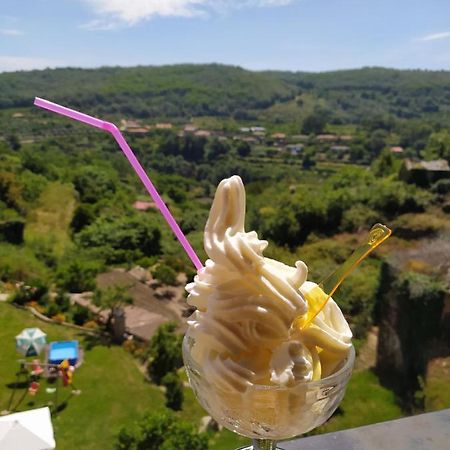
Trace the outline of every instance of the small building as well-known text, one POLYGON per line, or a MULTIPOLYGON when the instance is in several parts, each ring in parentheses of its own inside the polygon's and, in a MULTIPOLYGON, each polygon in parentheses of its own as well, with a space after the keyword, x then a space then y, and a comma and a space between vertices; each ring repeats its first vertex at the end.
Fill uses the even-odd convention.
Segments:
POLYGON ((330 150, 337 153, 345 153, 349 151, 350 149, 350 147, 343 145, 334 145, 330 147, 330 150))
POLYGON ((265 138, 266 133, 262 131, 256 131, 252 133, 253 135, 254 136, 261 139, 265 138))
POLYGON ((193 133, 197 131, 198 129, 198 127, 192 124, 186 124, 183 129, 184 132, 187 133, 193 133))
POLYGON ((244 142, 246 142, 250 144, 254 144, 258 143, 258 140, 256 138, 252 137, 246 137, 238 139, 241 140, 244 142))
POLYGON ((168 129, 172 129, 172 124, 170 123, 157 123, 155 127, 157 128, 155 129, 163 129, 167 130, 168 129))
POLYGON ((390 148, 390 152, 394 154, 403 154, 404 150, 401 146, 394 146, 390 148))
POLYGON ((250 130, 253 134, 258 133, 266 133, 266 129, 264 127, 258 126, 253 126, 249 128, 251 129, 250 130))
POLYGON ((305 142, 309 140, 309 136, 304 134, 298 134, 291 136, 292 140, 301 142, 305 142))
POLYGON ((242 133, 248 133, 250 132, 250 128, 248 127, 243 127, 239 128, 239 131, 242 133))
POLYGON ((339 141, 344 142, 349 142, 353 140, 353 136, 349 135, 340 135, 339 137, 339 141))
POLYGON ((338 136, 331 134, 321 134, 316 136, 316 140, 319 142, 335 142, 339 140, 338 136))
POLYGON ((133 208, 139 211, 146 211, 150 209, 156 209, 156 205, 154 202, 144 201, 137 201, 132 204, 133 208))
POLYGON ((299 143, 297 144, 290 144, 286 146, 286 148, 290 153, 291 155, 296 156, 302 152, 304 148, 304 145, 299 143))
POLYGON ((206 138, 211 136, 211 132, 207 130, 198 130, 193 134, 197 137, 202 137, 206 138))
POLYGON ((444 159, 428 161, 415 160, 407 158, 405 159, 400 171, 399 175, 401 179, 409 183, 413 183, 420 186, 427 186, 441 179, 450 178, 450 167, 448 162, 444 159))
POLYGON ((143 134, 148 133, 149 129, 149 127, 143 125, 139 122, 134 120, 128 120, 122 119, 121 121, 121 125, 120 129, 128 133, 137 134, 143 134))

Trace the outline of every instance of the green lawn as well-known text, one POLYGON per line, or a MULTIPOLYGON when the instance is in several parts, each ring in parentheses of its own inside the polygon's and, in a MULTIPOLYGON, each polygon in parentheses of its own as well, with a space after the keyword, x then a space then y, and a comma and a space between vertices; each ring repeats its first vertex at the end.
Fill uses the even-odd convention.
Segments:
MULTIPOLYGON (((312 432, 311 434, 321 434, 365 425, 395 419, 403 416, 403 414, 400 408, 396 403, 394 394, 380 385, 375 374, 369 370, 353 373, 347 389, 346 395, 338 411, 326 424, 312 432)), ((225 430, 213 438, 210 445, 210 450, 229 450, 246 444, 250 441, 225 430)))
POLYGON ((325 433, 396 419, 402 417, 403 413, 397 403, 393 392, 381 386, 376 375, 370 369, 353 373, 352 377, 347 388, 347 391, 338 411, 328 422, 317 430, 318 433, 325 433))
MULTIPOLYGON (((81 395, 69 398, 64 408, 53 420, 58 450, 82 450, 112 449, 118 431, 123 425, 130 424, 141 416, 144 412, 162 408, 164 404, 164 394, 157 388, 147 383, 139 370, 132 356, 119 347, 109 347, 97 346, 90 350, 85 350, 85 363, 75 372, 74 383, 82 391, 81 395)), ((48 340, 79 339, 83 343, 83 337, 73 330, 40 322, 29 313, 15 308, 8 304, 0 303, 0 339, 2 343, 2 350, 0 354, 0 411, 7 407, 11 390, 6 385, 15 381, 15 373, 18 369, 17 360, 20 356, 15 351, 14 336, 26 327, 38 326, 48 334, 48 340)), ((53 395, 45 394, 45 385, 35 398, 27 396, 19 410, 23 410, 43 406, 54 399, 53 395)), ((70 395, 70 389, 60 388, 58 404, 64 403, 70 395)), ((17 391, 16 399, 25 391, 17 391)))
POLYGON ((61 257, 67 247, 70 243, 69 226, 72 219, 76 203, 74 189, 72 185, 53 182, 48 185, 44 190, 37 201, 36 208, 32 210, 27 218, 25 230, 25 239, 26 243, 32 246, 41 245, 45 245, 51 249, 56 257, 61 257))
MULTIPOLYGON (((77 388, 81 389, 81 395, 70 397, 70 389, 60 388, 58 403, 64 407, 53 419, 58 449, 63 450, 81 449, 88 450, 113 448, 117 432, 124 425, 131 424, 146 412, 162 408, 164 404, 164 395, 158 388, 146 382, 133 357, 120 347, 95 346, 90 350, 85 349, 85 361, 75 374, 74 381, 77 388)), ((346 396, 338 413, 326 424, 315 431, 322 433, 394 419, 403 415, 396 403, 392 392, 380 386, 376 377, 370 370, 354 373, 348 387, 346 396)), ((3 344, 0 356, 0 411, 7 407, 11 390, 7 385, 14 382, 20 356, 16 353, 14 336, 26 327, 38 326, 48 334, 48 340, 77 339, 83 344, 84 339, 77 331, 39 321, 26 311, 19 310, 6 303, 0 303, 0 339, 3 344)), ((224 430, 211 437, 210 450, 229 450, 247 444, 249 440, 224 430)), ((184 419, 196 424, 206 414, 196 401, 190 388, 185 388, 185 397, 184 408, 179 415, 184 419)), ((35 398, 27 396, 21 405, 20 410, 35 408, 54 400, 54 396, 45 393, 46 383, 35 398)), ((25 390, 17 391, 15 403, 19 397, 25 390)))

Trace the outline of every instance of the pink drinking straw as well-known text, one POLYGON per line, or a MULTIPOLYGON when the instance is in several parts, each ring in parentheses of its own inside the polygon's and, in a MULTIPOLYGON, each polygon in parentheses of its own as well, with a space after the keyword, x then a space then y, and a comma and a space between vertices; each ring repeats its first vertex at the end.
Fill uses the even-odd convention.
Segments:
POLYGON ((34 105, 87 124, 106 131, 112 134, 134 170, 147 190, 175 235, 181 244, 197 270, 200 270, 203 266, 199 258, 190 244, 151 181, 116 125, 110 122, 105 121, 68 108, 41 98, 35 97, 34 105))

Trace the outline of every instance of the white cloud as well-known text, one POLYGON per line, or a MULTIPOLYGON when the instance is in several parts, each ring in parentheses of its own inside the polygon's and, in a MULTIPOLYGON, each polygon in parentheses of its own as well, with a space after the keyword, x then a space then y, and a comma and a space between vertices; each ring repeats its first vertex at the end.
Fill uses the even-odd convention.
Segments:
POLYGON ((84 24, 79 25, 80 30, 81 29, 85 29, 93 31, 107 31, 115 29, 119 27, 120 23, 116 21, 113 21, 101 19, 95 19, 93 20, 88 22, 84 24))
POLYGON ((0 72, 7 72, 12 71, 25 70, 42 69, 51 67, 51 68, 64 65, 61 61, 53 60, 45 58, 33 57, 4 56, 0 55, 0 72))
MULTIPOLYGON (((81 0, 86 4, 98 15, 104 18, 107 17, 108 22, 102 21, 102 29, 110 29, 115 28, 120 24, 133 25, 143 20, 149 19, 156 16, 162 16, 195 17, 208 15, 211 11, 226 11, 234 9, 253 8, 284 6, 292 3, 298 0, 81 0)), ((94 21, 82 26, 84 28, 93 29, 97 29, 94 21)))
POLYGON ((6 28, 0 28, 0 33, 1 35, 10 36, 20 36, 24 35, 24 32, 18 29, 6 28))
POLYGON ((422 37, 416 40, 424 42, 429 41, 440 40, 450 38, 450 31, 446 31, 448 32, 444 32, 432 34, 422 37))

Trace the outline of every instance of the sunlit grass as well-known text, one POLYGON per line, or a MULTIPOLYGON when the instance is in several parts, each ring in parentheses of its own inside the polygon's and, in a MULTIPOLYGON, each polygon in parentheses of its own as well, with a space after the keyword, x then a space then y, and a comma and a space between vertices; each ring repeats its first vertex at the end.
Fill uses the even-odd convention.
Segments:
POLYGON ((76 204, 75 193, 73 186, 68 184, 63 184, 59 182, 53 182, 46 187, 37 201, 36 208, 32 209, 27 219, 25 230, 25 243, 31 247, 44 245, 52 251, 55 257, 60 258, 71 242, 69 231, 69 227, 76 204))

